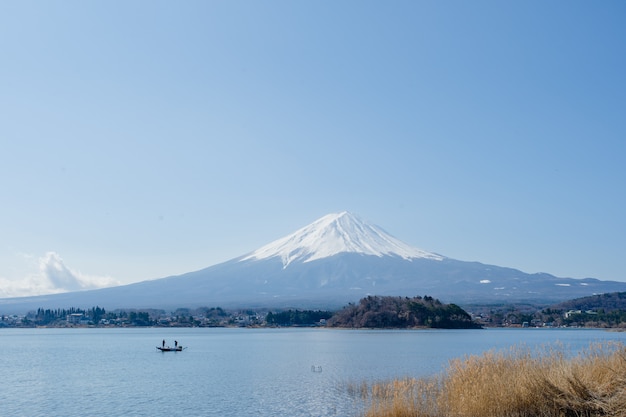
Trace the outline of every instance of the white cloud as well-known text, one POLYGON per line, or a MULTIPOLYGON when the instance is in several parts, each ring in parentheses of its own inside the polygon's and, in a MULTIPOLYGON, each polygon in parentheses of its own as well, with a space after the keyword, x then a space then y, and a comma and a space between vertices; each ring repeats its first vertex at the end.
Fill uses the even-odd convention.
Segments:
POLYGON ((0 297, 16 297, 40 295, 84 290, 101 288, 120 285, 120 282, 110 277, 93 276, 84 274, 78 271, 73 270, 66 266, 62 258, 55 252, 48 252, 38 260, 39 272, 28 275, 21 280, 11 280, 6 278, 0 277, 0 297))
POLYGON ((53 252, 48 252, 45 256, 39 259, 39 265, 42 276, 51 284, 52 288, 64 291, 76 291, 82 289, 82 286, 80 280, 76 274, 68 268, 65 265, 63 261, 57 253, 53 252))

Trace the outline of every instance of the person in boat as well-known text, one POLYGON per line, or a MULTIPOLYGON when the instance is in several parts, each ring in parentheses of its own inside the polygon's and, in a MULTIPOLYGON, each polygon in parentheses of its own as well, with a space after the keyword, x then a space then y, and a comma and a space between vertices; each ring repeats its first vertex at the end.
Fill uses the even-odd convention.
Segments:
POLYGON ((175 348, 179 347, 178 346, 178 343, 175 339, 175 348))
POLYGON ((162 343, 162 347, 165 347, 165 340, 163 340, 162 343))

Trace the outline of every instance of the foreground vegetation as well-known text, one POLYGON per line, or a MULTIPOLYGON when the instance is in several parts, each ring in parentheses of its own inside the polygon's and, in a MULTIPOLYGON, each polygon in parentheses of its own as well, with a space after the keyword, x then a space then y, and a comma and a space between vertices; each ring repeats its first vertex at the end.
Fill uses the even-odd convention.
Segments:
POLYGON ((452 361, 447 371, 442 376, 430 378, 394 380, 359 389, 370 405, 364 417, 587 417, 611 417, 624 416, 626 412, 626 349, 622 344, 607 343, 594 346, 574 357, 568 357, 563 349, 552 348, 539 352, 533 352, 523 348, 515 348, 507 352, 489 352, 452 361))

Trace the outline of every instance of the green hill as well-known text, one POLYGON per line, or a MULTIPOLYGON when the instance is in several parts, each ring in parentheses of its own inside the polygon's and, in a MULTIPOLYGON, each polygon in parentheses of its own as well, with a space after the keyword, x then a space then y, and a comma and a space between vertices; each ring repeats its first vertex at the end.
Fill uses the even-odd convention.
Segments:
POLYGON ((555 309, 568 310, 589 310, 602 309, 606 311, 622 310, 626 310, 626 292, 614 292, 612 293, 608 293, 579 298, 553 305, 549 308, 555 309))
POLYGON ((357 328, 440 328, 455 329, 480 328, 480 325, 473 322, 469 314, 455 304, 443 304, 438 300, 428 296, 422 297, 413 297, 369 296, 360 300, 359 304, 350 304, 341 310, 336 312, 327 322, 327 326, 332 327, 357 328))

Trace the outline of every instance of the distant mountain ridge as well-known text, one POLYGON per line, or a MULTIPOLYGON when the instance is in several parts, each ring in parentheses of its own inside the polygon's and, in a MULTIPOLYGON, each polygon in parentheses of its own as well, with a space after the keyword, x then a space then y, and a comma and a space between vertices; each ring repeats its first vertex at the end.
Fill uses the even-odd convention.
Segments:
POLYGON ((626 282, 603 281, 591 278, 583 279, 559 278, 546 273, 530 274, 511 268, 457 260, 415 248, 395 238, 377 226, 371 225, 348 211, 325 216, 287 236, 237 258, 197 271, 165 278, 105 289, 24 298, 0 299, 0 313, 46 308, 86 307, 99 306, 109 309, 122 308, 232 307, 253 308, 261 307, 339 308, 370 295, 411 297, 429 295, 448 303, 464 304, 478 303, 534 302, 554 303, 596 294, 626 291, 626 282))

